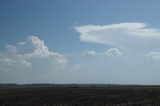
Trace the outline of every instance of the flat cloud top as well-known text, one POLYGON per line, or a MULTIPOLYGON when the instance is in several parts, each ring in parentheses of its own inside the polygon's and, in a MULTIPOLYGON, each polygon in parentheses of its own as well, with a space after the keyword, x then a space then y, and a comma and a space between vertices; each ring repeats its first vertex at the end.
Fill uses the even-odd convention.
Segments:
POLYGON ((98 25, 89 25, 75 26, 75 30, 80 33, 80 35, 79 37, 81 41, 86 42, 98 43, 110 45, 117 48, 127 51, 133 51, 131 52, 140 51, 142 52, 145 51, 149 52, 151 50, 160 50, 157 46, 159 44, 160 38, 160 29, 153 28, 149 28, 146 23, 118 23, 120 24, 102 25, 104 26, 98 25))
MULTIPOLYGON (((100 25, 89 25, 79 26, 75 26, 76 31, 80 33, 82 37, 84 35, 92 34, 92 32, 97 31, 97 32, 100 31, 104 31, 106 33, 110 34, 119 35, 120 32, 125 34, 129 34, 130 36, 134 36, 144 38, 160 38, 160 29, 152 28, 147 28, 147 24, 143 23, 119 23, 119 24, 103 25, 104 26, 100 25), (117 32, 119 33, 116 33, 117 32)), ((114 36, 112 35, 106 35, 109 36, 114 36)))

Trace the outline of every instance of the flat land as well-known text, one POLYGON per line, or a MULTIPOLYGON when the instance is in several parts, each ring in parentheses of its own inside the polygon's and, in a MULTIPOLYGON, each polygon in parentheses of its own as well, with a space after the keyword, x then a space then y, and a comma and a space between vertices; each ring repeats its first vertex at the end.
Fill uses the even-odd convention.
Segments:
POLYGON ((0 89, 0 106, 118 106, 139 105, 146 106, 150 106, 151 105, 155 106, 160 106, 160 87, 158 86, 142 86, 138 87, 134 86, 131 87, 127 86, 122 87, 118 86, 119 87, 113 86, 115 87, 65 87, 35 88, 28 88, 8 89, 0 89))

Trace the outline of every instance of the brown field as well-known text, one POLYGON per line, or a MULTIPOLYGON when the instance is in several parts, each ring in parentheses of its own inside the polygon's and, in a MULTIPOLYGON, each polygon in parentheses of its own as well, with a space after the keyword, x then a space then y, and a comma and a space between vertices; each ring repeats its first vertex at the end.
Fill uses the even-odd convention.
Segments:
POLYGON ((0 106, 125 106, 130 105, 149 106, 151 105, 156 106, 160 106, 160 87, 141 87, 128 87, 124 86, 126 87, 74 87, 69 87, 41 88, 29 88, 9 89, 1 89, 0 92, 0 106))

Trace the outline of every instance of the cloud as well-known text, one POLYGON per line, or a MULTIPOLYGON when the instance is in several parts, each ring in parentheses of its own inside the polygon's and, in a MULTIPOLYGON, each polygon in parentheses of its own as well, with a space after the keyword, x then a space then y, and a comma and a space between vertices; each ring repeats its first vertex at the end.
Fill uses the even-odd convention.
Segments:
POLYGON ((19 42, 14 45, 6 45, 6 49, 0 52, 0 83, 12 83, 10 82, 17 83, 120 83, 145 84, 159 84, 159 77, 160 61, 154 61, 160 59, 160 52, 152 52, 146 53, 147 55, 139 57, 127 56, 123 49, 115 47, 109 49, 105 51, 99 52, 91 50, 88 50, 81 53, 75 54, 71 54, 63 55, 55 52, 49 51, 49 48, 45 45, 44 41, 35 36, 28 36, 23 42, 19 42))
POLYGON ((96 52, 94 51, 85 51, 81 54, 88 55, 96 55, 96 52))
POLYGON ((157 48, 157 45, 160 44, 159 42, 160 38, 160 29, 153 28, 149 28, 146 23, 118 23, 120 24, 102 25, 104 26, 98 25, 89 25, 79 26, 75 26, 75 30, 80 33, 80 37, 79 35, 80 40, 84 42, 88 42, 104 44, 110 45, 114 47, 118 48, 125 51, 126 52, 147 52, 155 50, 160 50, 160 48, 157 48))
POLYGON ((43 58, 44 57, 52 56, 52 55, 56 56, 60 56, 60 54, 52 52, 49 52, 48 48, 44 43, 44 41, 39 39, 38 37, 34 36, 30 36, 26 38, 24 42, 19 42, 14 46, 10 45, 6 45, 6 49, 8 53, 18 54, 19 55, 23 55, 24 58, 39 57, 43 58))
POLYGON ((6 45, 6 52, 4 53, 0 53, 2 54, 6 54, 2 56, 5 58, 2 60, 11 60, 13 61, 18 60, 23 64, 28 64, 32 65, 32 60, 39 59, 37 60, 42 59, 42 60, 45 59, 51 59, 49 60, 54 61, 54 64, 63 64, 67 63, 67 61, 64 57, 64 56, 58 53, 52 52, 49 51, 47 46, 44 43, 44 41, 39 39, 38 37, 34 36, 30 36, 26 38, 24 42, 19 42, 14 46, 10 45, 6 45), (29 63, 26 62, 28 61, 29 63), (10 59, 7 59, 8 58, 10 59))
MULTIPOLYGON (((35 77, 35 74, 37 74, 37 77, 47 73, 50 74, 54 72, 64 70, 65 67, 68 63, 68 61, 65 56, 58 53, 52 52, 49 51, 47 46, 44 43, 44 41, 35 36, 29 36, 23 42, 19 42, 15 45, 6 45, 6 49, 4 52, 0 52, 0 71, 1 75, 0 76, 6 75, 6 78, 9 78, 7 77, 9 74, 13 75, 12 77, 17 74, 20 74, 22 79, 25 78, 24 74, 25 72, 26 76, 35 77)), ((17 79, 15 77, 13 81, 17 79)), ((4 77, 3 80, 5 79, 4 77)), ((33 79, 35 78, 30 78, 33 79)), ((28 78, 27 80, 29 80, 28 78)))
POLYGON ((121 55, 121 51, 116 48, 113 48, 106 50, 106 52, 96 52, 96 54, 95 55, 89 54, 76 54, 69 57, 71 59, 70 64, 71 68, 70 66, 69 70, 74 70, 72 72, 68 71, 75 83, 113 83, 140 84, 156 84, 160 83, 158 81, 159 77, 158 77, 160 66, 159 67, 160 61, 155 61, 152 59, 145 58, 141 57, 129 57, 122 54, 121 55), (120 51, 120 55, 119 53, 120 51))
POLYGON ((25 69, 26 68, 30 68, 31 67, 31 63, 26 60, 27 59, 22 58, 22 56, 21 55, 11 54, 13 53, 4 52, 2 53, 1 51, 0 56, 0 71, 9 72, 7 71, 17 70, 21 70, 22 69, 23 71, 23 67, 25 69))
POLYGON ((92 50, 88 51, 84 51, 80 54, 87 55, 94 55, 92 56, 103 55, 114 56, 118 55, 116 56, 121 56, 122 55, 121 51, 120 51, 116 48, 111 48, 107 50, 107 51, 99 53, 96 53, 96 52, 92 50))
POLYGON ((147 56, 153 59, 154 60, 160 60, 160 52, 150 52, 147 56))
POLYGON ((122 55, 122 53, 116 48, 110 48, 110 49, 103 53, 103 54, 108 55, 122 55))
POLYGON ((75 30, 80 34, 79 37, 81 41, 85 42, 94 43, 105 44, 106 46, 109 45, 112 47, 105 52, 100 53, 96 53, 96 55, 90 57, 85 55, 84 59, 81 56, 81 62, 82 66, 79 70, 93 70, 91 71, 86 71, 92 75, 92 77, 87 79, 94 82, 94 78, 101 82, 105 81, 115 83, 125 83, 130 82, 128 83, 153 84, 158 84, 159 77, 158 77, 160 66, 160 60, 160 52, 156 52, 156 51, 160 51, 160 29, 156 28, 150 28, 147 24, 143 23, 118 23, 120 24, 104 25, 89 25, 75 26, 75 30))

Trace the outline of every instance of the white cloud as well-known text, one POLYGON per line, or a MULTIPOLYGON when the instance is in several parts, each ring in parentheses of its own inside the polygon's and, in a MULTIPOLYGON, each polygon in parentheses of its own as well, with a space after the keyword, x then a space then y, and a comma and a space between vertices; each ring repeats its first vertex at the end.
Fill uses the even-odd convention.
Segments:
POLYGON ((160 61, 154 61, 154 59, 160 59, 160 52, 150 52, 148 56, 153 59, 147 59, 142 57, 138 57, 126 56, 125 52, 117 45, 119 47, 110 48, 104 52, 100 52, 89 50, 91 51, 85 51, 80 54, 76 54, 64 55, 57 53, 49 51, 48 47, 45 45, 44 41, 39 39, 40 38, 33 36, 29 36, 31 37, 26 38, 24 42, 20 42, 15 45, 7 45, 6 50, 0 53, 0 82, 7 83, 11 82, 20 83, 38 83, 36 82, 45 83, 133 83, 147 84, 150 83, 155 84, 159 84, 159 77, 160 61))
POLYGON ((122 50, 134 52, 148 52, 151 50, 160 50, 160 48, 157 48, 157 45, 160 44, 159 42, 160 38, 160 29, 153 28, 149 28, 146 24, 142 23, 121 23, 117 24, 107 25, 100 26, 102 25, 91 25, 77 26, 75 27, 76 31, 80 33, 80 40, 85 42, 89 42, 105 44, 110 45, 114 47, 119 48, 122 50))
POLYGON ((53 71, 62 69, 67 63, 68 62, 64 55, 58 54, 60 53, 51 52, 49 51, 47 46, 44 43, 44 41, 39 39, 38 37, 34 36, 28 36, 30 37, 26 38, 24 42, 18 42, 15 46, 11 45, 6 45, 6 51, 2 52, 0 52, 0 71, 10 71, 19 70, 23 71, 27 69, 27 70, 38 71, 44 71, 46 70, 53 71))
POLYGON ((108 55, 122 55, 122 53, 116 48, 112 48, 110 49, 103 53, 103 54, 108 55))
POLYGON ((154 60, 160 60, 160 52, 150 52, 148 55, 148 57, 150 57, 154 60))
POLYGON ((108 49, 108 50, 104 52, 96 53, 96 52, 92 50, 88 51, 84 51, 80 54, 86 55, 90 55, 96 56, 100 55, 98 56, 103 55, 114 56, 118 55, 116 56, 121 56, 122 54, 123 53, 116 48, 112 48, 108 49))
POLYGON ((88 55, 96 55, 96 52, 94 51, 85 51, 81 54, 88 55))
POLYGON ((8 72, 14 70, 21 70, 22 69, 23 71, 23 67, 25 69, 26 68, 30 68, 31 67, 31 63, 26 60, 27 59, 22 58, 22 56, 9 53, 5 52, 2 53, 1 51, 0 56, 0 71, 8 72))
POLYGON ((7 45, 6 44, 6 48, 8 53, 12 53, 16 54, 23 55, 24 58, 39 57, 44 58, 42 57, 47 57, 52 55, 57 56, 61 56, 60 54, 52 52, 49 52, 48 48, 44 43, 44 41, 39 39, 38 37, 34 36, 30 36, 26 38, 24 42, 19 42, 15 45, 17 46, 7 45))
POLYGON ((60 72, 61 73, 66 70, 65 69, 67 66, 68 62, 67 57, 61 54, 49 51, 48 47, 44 44, 44 41, 35 36, 29 36, 23 42, 19 42, 15 45, 6 45, 6 50, 2 52, 0 52, 0 82, 6 83, 10 82, 21 83, 27 82, 25 83, 44 82, 53 82, 53 80, 60 80, 61 78, 60 72))

